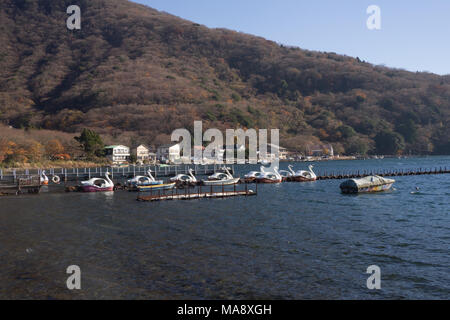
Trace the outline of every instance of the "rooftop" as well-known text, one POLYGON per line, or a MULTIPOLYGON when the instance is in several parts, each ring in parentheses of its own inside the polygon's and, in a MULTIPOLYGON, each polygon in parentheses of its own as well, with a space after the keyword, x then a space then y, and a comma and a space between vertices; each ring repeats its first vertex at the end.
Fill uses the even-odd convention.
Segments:
POLYGON ((106 146, 105 149, 111 149, 120 148, 118 147, 123 148, 128 148, 127 146, 121 145, 113 145, 109 146, 106 146))

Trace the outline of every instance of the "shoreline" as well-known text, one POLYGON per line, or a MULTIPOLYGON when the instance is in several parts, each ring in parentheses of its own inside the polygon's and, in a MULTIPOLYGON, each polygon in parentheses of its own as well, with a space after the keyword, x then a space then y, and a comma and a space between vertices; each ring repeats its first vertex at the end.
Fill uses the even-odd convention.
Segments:
POLYGON ((75 161, 69 160, 71 161, 51 161, 36 163, 25 163, 17 164, 17 163, 13 166, 0 166, 0 170, 38 170, 44 168, 59 168, 63 169, 82 168, 87 168, 104 167, 111 166, 111 164, 105 162, 83 161, 75 161))
MULTIPOLYGON (((128 163, 125 165, 118 166, 107 162, 81 161, 71 160, 67 161, 61 160, 56 161, 49 161, 38 163, 26 163, 16 164, 13 166, 0 166, 0 170, 8 171, 15 170, 37 170, 45 168, 71 169, 75 168, 89 168, 112 167, 117 168, 117 167, 150 166, 176 166, 177 164, 164 164, 159 163, 145 164, 134 164, 128 163)), ((375 156, 346 156, 324 157, 309 157, 305 159, 281 159, 278 161, 283 163, 290 162, 312 162, 335 161, 362 160, 378 160, 398 158, 398 159, 421 158, 447 156, 449 155, 401 155, 397 156, 389 155, 375 156)), ((210 163, 198 164, 203 166, 214 165, 228 165, 225 160, 223 163, 210 163)), ((234 165, 239 165, 241 164, 234 163, 234 165)), ((193 162, 189 165, 195 165, 193 162)), ((261 165, 261 162, 256 164, 261 165)), ((179 165, 186 165, 184 164, 178 164, 179 165)), ((248 165, 249 163, 244 164, 248 165)))

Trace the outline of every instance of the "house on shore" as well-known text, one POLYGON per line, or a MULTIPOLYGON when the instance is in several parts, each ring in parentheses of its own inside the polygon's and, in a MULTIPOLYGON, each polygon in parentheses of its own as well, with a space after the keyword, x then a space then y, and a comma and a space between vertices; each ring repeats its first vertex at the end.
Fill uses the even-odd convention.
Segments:
POLYGON ((326 156, 333 157, 334 155, 334 150, 332 145, 331 144, 328 144, 324 145, 316 145, 308 146, 308 154, 309 156, 318 157, 326 156))
POLYGON ((135 156, 136 154, 136 161, 141 164, 148 163, 155 163, 157 155, 149 150, 151 150, 151 149, 145 145, 139 145, 134 151, 135 156))
POLYGON ((129 161, 131 155, 130 152, 130 148, 126 146, 120 145, 111 145, 113 146, 109 146, 105 147, 106 153, 106 158, 110 160, 112 163, 118 165, 126 163, 129 161))
POLYGON ((206 155, 205 153, 204 155, 204 159, 211 162, 218 162, 220 163, 224 161, 226 149, 219 147, 217 147, 212 150, 211 154, 206 155))
POLYGON ((156 156, 159 161, 163 163, 170 162, 168 163, 173 163, 181 160, 181 145, 179 144, 166 144, 158 147, 157 150, 156 156))
POLYGON ((279 160, 286 160, 288 156, 289 153, 287 149, 283 147, 273 144, 268 143, 268 144, 261 146, 264 148, 265 146, 267 153, 265 158, 261 155, 260 150, 261 152, 261 147, 258 153, 260 160, 274 160, 276 157, 277 150, 278 152, 279 160))
POLYGON ((219 149, 217 153, 217 155, 214 151, 214 155, 220 159, 222 159, 228 163, 231 163, 238 160, 239 155, 243 153, 245 158, 245 155, 246 149, 245 145, 237 144, 233 144, 235 145, 224 145, 223 149, 219 149), (228 158, 228 152, 232 152, 232 158, 228 158))

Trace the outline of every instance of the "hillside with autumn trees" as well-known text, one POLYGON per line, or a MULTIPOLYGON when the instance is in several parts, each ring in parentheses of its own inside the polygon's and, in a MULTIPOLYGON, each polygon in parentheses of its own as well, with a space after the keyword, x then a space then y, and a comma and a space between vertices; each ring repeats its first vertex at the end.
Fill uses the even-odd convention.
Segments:
POLYGON ((331 143, 340 154, 450 154, 449 112, 450 108, 450 76, 411 72, 374 65, 358 59, 332 53, 311 51, 281 45, 255 36, 223 29, 213 29, 125 0, 1 0, 0 6, 0 160, 18 156, 31 161, 39 149, 42 157, 71 157, 80 149, 73 138, 85 128, 98 132, 106 143, 134 144, 140 142, 154 145, 167 142, 173 129, 192 128, 194 120, 204 120, 204 128, 279 128, 282 146, 302 152, 311 144, 331 143), (69 31, 66 27, 67 6, 76 4, 82 8, 82 30, 69 31))

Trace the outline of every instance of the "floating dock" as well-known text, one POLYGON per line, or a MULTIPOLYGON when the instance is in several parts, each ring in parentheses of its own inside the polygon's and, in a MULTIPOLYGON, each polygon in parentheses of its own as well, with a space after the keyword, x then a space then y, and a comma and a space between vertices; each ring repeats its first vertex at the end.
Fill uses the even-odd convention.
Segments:
POLYGON ((181 190, 175 189, 167 192, 161 191, 147 195, 138 194, 137 201, 148 202, 158 201, 175 200, 184 200, 207 199, 215 199, 220 198, 257 196, 257 185, 255 185, 255 189, 249 189, 249 184, 245 184, 245 188, 235 185, 230 188, 230 186, 218 186, 191 188, 186 188, 181 190))
POLYGON ((369 176, 393 177, 404 176, 431 175, 445 174, 449 174, 450 170, 446 167, 438 167, 440 168, 426 169, 421 168, 413 169, 405 169, 391 170, 383 169, 365 170, 361 170, 350 172, 340 171, 342 172, 329 172, 321 173, 317 174, 317 180, 328 180, 337 179, 335 180, 348 179, 363 178, 369 176))

